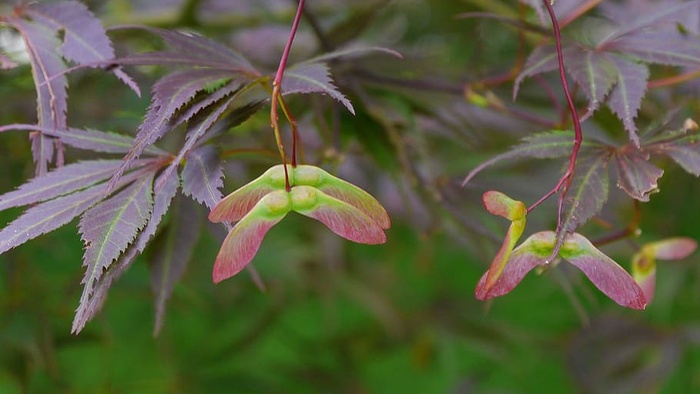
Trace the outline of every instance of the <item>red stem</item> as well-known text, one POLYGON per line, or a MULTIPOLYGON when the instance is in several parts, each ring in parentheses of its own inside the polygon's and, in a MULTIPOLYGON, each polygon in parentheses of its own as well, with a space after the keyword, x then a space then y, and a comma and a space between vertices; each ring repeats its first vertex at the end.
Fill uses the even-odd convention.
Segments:
POLYGON ((527 209, 528 214, 535 208, 552 195, 562 190, 562 192, 559 198, 558 215, 558 225, 561 221, 561 214, 564 199, 569 188, 574 174, 576 161, 583 138, 580 121, 566 77, 561 40, 560 28, 555 14, 549 0, 543 0, 553 25, 559 70, 559 73, 563 89, 570 112, 575 133, 574 142, 569 161, 568 168, 554 187, 539 200, 527 209))
MULTIPOLYGON (((284 152, 279 130, 277 105, 281 97, 281 85, 292 45, 302 14, 304 4, 304 0, 299 0, 297 11, 281 58, 279 64, 273 83, 273 89, 271 97, 271 109, 270 113, 271 121, 271 125, 274 131, 284 166, 285 176, 285 185, 288 192, 291 188, 288 172, 286 164, 286 156, 284 152)), ((293 149, 296 149, 296 133, 293 133, 293 149)), ((295 165, 296 155, 293 151, 293 165, 295 165)))

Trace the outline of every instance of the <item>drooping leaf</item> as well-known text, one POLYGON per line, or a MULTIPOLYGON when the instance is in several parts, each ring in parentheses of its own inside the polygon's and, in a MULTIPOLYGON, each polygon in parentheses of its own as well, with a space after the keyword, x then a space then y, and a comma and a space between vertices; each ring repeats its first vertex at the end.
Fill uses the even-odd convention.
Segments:
POLYGON ((278 190, 266 195, 234 226, 225 239, 217 256, 213 271, 213 282, 217 283, 235 275, 245 268, 253 258, 257 252, 267 231, 286 216, 293 206, 288 192, 284 190, 278 190))
MULTIPOLYGON (((18 18, 8 18, 7 21, 20 32, 24 40, 32 67, 32 73, 37 94, 37 110, 38 124, 43 127, 51 129, 66 129, 67 93, 67 81, 64 75, 59 75, 65 70, 65 65, 57 49, 60 44, 54 33, 49 27, 18 18)), ((32 140, 32 151, 34 160, 37 167, 36 174, 40 175, 47 172, 49 163, 53 161, 53 140, 40 133, 33 133, 29 135, 32 140)))
POLYGON ((326 194, 315 188, 308 186, 296 186, 291 189, 292 209, 301 214, 316 219, 325 225, 336 234, 354 242, 366 244, 381 244, 386 242, 386 236, 382 228, 371 218, 353 206, 326 194))
MULTIPOLYGON (((46 134, 57 138, 64 144, 80 149, 108 153, 128 153, 134 141, 133 137, 117 133, 107 132, 91 129, 82 130, 80 129, 69 128, 68 130, 50 130, 42 131, 46 134)), ((144 153, 158 156, 168 154, 154 145, 150 145, 144 149, 144 153)))
POLYGON ((96 311, 90 308, 95 305, 90 302, 95 285, 104 272, 127 248, 129 244, 133 242, 139 232, 146 224, 152 213, 153 203, 153 172, 147 175, 143 176, 112 197, 105 200, 88 210, 80 220, 79 227, 81 239, 87 244, 82 264, 86 267, 86 273, 83 280, 84 287, 71 331, 77 334, 96 311))
POLYGON ((182 190, 184 194, 203 204, 212 209, 221 198, 222 194, 220 190, 223 185, 223 170, 221 160, 215 147, 210 145, 206 145, 192 151, 188 154, 186 163, 181 174, 182 182, 182 190))
POLYGON ((657 180, 663 175, 664 171, 655 166, 648 161, 649 157, 648 153, 645 154, 633 145, 628 144, 616 151, 615 157, 617 166, 618 180, 617 185, 625 191, 630 196, 640 201, 649 201, 649 195, 658 191, 658 187, 657 180))
POLYGON ((190 104, 176 115, 171 121, 171 125, 178 125, 190 120, 196 115, 205 109, 221 102, 221 101, 229 96, 233 96, 237 97, 249 87, 244 85, 240 79, 234 79, 218 89, 199 99, 195 98, 190 104))
POLYGON ((186 136, 186 140, 175 158, 168 167, 164 170, 160 181, 156 183, 156 190, 160 188, 160 183, 167 179, 176 169, 181 163, 185 156, 190 152, 200 139, 212 126, 219 118, 235 98, 235 96, 223 100, 221 102, 211 106, 188 124, 188 131, 186 136))
POLYGON ((163 65, 205 67, 211 69, 228 70, 230 74, 243 74, 255 78, 260 76, 259 72, 241 55, 229 47, 192 32, 188 32, 164 29, 145 26, 134 25, 125 27, 149 31, 158 35, 173 49, 171 50, 135 54, 117 59, 117 64, 128 65, 163 65))
POLYGON ((27 241, 54 230, 68 223, 102 198, 104 194, 104 185, 96 185, 69 195, 60 197, 40 204, 30 208, 23 214, 0 231, 0 254, 22 244, 27 241))
POLYGON ((0 210, 31 204, 52 199, 59 196, 89 187, 98 182, 108 179, 120 164, 120 160, 97 160, 74 163, 58 168, 46 174, 34 178, 21 186, 16 190, 0 195, 0 210))
POLYGON ((138 26, 138 28, 144 29, 155 33, 165 40, 177 53, 182 53, 194 58, 207 61, 213 60, 227 65, 226 68, 233 71, 239 71, 252 74, 257 74, 257 72, 247 59, 231 48, 216 41, 207 38, 196 33, 162 29, 150 27, 138 26))
MULTIPOLYGON (((171 176, 162 182, 162 186, 155 194, 153 206, 153 212, 143 230, 139 234, 132 246, 135 246, 135 252, 139 253, 143 251, 151 237, 156 233, 157 228, 167 211, 180 186, 180 179, 176 176, 171 176)), ((161 172, 156 179, 157 184, 163 175, 161 172)))
POLYGON ((637 133, 637 128, 634 120, 641 105, 642 99, 646 93, 649 71, 647 66, 616 56, 611 59, 618 71, 618 79, 610 94, 608 101, 608 105, 615 114, 622 120, 624 125, 630 136, 630 140, 638 147, 640 143, 637 133))
MULTIPOLYGON (((573 147, 574 133, 570 131, 563 131, 555 130, 553 131, 538 133, 528 137, 524 138, 520 144, 516 145, 508 151, 495 156, 479 165, 471 171, 469 173, 462 182, 463 187, 475 176, 486 168, 501 161, 523 158, 541 158, 539 159, 565 157, 569 155, 573 147)), ((600 144, 584 139, 582 146, 583 148, 596 146, 600 144)))
POLYGON ((88 322, 101 308, 107 296, 109 290, 113 282, 121 276, 131 265, 134 261, 137 255, 142 252, 150 239, 155 233, 159 223, 170 205, 171 201, 175 195, 179 186, 179 179, 176 177, 170 177, 155 196, 152 214, 143 230, 139 232, 135 240, 130 244, 125 252, 120 255, 118 259, 111 264, 104 271, 94 284, 93 293, 83 309, 86 311, 83 317, 88 322))
POLYGON ((110 183, 112 185, 130 165, 132 161, 138 158, 146 148, 157 141, 175 125, 171 125, 169 121, 175 113, 193 99, 196 94, 204 89, 207 84, 218 79, 229 75, 228 71, 202 69, 188 70, 175 71, 160 79, 153 87, 153 98, 143 122, 139 127, 139 131, 135 138, 132 146, 125 157, 121 168, 114 175, 110 183))
POLYGON ((282 93, 286 95, 298 93, 321 93, 326 94, 343 104, 347 108, 350 113, 355 114, 355 110, 350 102, 337 88, 333 83, 328 66, 324 63, 308 63, 304 62, 293 66, 286 70, 284 76, 282 83, 282 93))
POLYGON ((585 237, 577 233, 573 233, 567 236, 560 250, 561 257, 581 270, 591 281, 595 286, 611 299, 622 306, 635 309, 645 309, 647 301, 641 288, 629 274, 613 260, 599 250, 585 237))
POLYGON ((151 266, 151 281, 155 295, 154 299, 155 307, 155 315, 154 336, 159 333, 163 325, 166 303, 170 297, 177 281, 181 278, 194 250, 195 245, 199 237, 202 221, 201 209, 191 199, 179 198, 172 210, 169 227, 164 242, 154 255, 151 266))
POLYGON ((567 233, 571 233, 577 228, 599 213, 608 197, 609 177, 607 166, 610 156, 606 152, 602 154, 579 158, 576 163, 575 174, 562 206, 562 220, 558 230, 558 248, 567 233))
POLYGON ((304 165, 299 165, 293 170, 294 174, 294 185, 300 185, 311 186, 330 196, 347 203, 360 210, 373 220, 383 229, 388 229, 391 224, 389 216, 383 206, 370 194, 358 187, 352 184, 334 176, 320 168, 314 166, 304 165))
POLYGON ((487 287, 487 281, 489 274, 488 270, 480 279, 475 290, 476 299, 484 300, 504 295, 508 293, 518 285, 527 273, 537 266, 552 263, 547 260, 553 251, 556 241, 556 234, 551 231, 544 231, 533 234, 529 237, 519 246, 512 251, 501 273, 493 284, 487 287))
MULTIPOLYGON (((80 64, 98 63, 113 60, 115 56, 113 47, 99 19, 81 2, 69 0, 53 3, 33 3, 22 9, 25 14, 34 21, 50 28, 57 34, 61 35, 63 42, 60 48, 61 55, 66 58, 80 64)), ((110 70, 139 96, 141 95, 138 86, 120 67, 115 67, 110 70)))
MULTIPOLYGON (((281 164, 272 167, 263 173, 262 175, 231 193, 217 203, 209 214, 209 220, 215 223, 225 221, 234 222, 240 220, 266 195, 277 190, 281 190, 285 188, 285 179, 284 168, 281 164)), ((290 176, 294 175, 293 170, 291 166, 287 166, 288 172, 290 176)))

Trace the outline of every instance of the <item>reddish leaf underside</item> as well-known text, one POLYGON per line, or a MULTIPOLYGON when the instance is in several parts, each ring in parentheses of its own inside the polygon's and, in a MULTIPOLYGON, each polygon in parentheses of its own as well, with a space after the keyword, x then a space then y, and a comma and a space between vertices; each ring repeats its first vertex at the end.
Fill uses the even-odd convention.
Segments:
POLYGON ((658 192, 658 187, 657 180, 663 175, 664 171, 655 166, 648 161, 649 155, 641 152, 638 148, 629 144, 617 151, 615 156, 617 165, 618 181, 618 187, 622 188, 628 195, 640 201, 649 201, 649 195, 658 192))
POLYGON ((221 198, 222 194, 220 190, 223 185, 223 172, 222 161, 215 146, 210 145, 206 145, 195 149, 190 152, 187 157, 187 162, 182 171, 182 190, 184 194, 205 205, 211 209, 221 198))

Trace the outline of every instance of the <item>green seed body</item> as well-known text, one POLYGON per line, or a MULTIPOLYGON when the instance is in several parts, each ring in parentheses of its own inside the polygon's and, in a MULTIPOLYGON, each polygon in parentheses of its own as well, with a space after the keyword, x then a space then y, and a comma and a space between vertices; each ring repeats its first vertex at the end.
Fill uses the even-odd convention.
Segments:
POLYGON ((263 197, 261 201, 262 205, 266 208, 269 217, 277 217, 285 214, 289 212, 292 208, 292 199, 290 198, 290 194, 283 190, 279 190, 270 193, 263 197))
MULTIPOLYGON (((276 165, 267 170, 263 175, 263 176, 267 181, 269 185, 279 189, 285 188, 285 175, 284 166, 280 164, 281 165, 276 165)), ((294 184, 294 171, 292 167, 288 165, 287 168, 289 176, 289 181, 291 186, 295 185, 294 184)))
POLYGON ((318 204, 318 191, 314 188, 310 186, 296 186, 291 189, 290 193, 291 199, 291 206, 293 210, 298 211, 302 211, 311 209, 315 208, 318 204))
POLYGON ((318 187, 322 181, 323 177, 323 171, 317 167, 308 165, 301 165, 296 167, 294 171, 295 185, 299 185, 310 186, 318 187))

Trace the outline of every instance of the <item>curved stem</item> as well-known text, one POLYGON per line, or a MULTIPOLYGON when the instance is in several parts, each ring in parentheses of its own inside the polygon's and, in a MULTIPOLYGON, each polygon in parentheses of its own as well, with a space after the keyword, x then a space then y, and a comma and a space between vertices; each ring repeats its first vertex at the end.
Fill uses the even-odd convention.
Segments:
POLYGON ((564 65, 560 28, 555 14, 549 0, 543 0, 549 15, 552 22, 556 48, 560 79, 570 112, 575 133, 574 142, 567 169, 555 186, 538 201, 528 208, 527 212, 529 213, 540 204, 552 195, 561 191, 558 207, 558 226, 560 225, 564 199, 572 181, 575 169, 575 164, 583 138, 580 120, 577 112, 567 80, 564 65))
MULTIPOLYGON (((273 83, 273 88, 271 96, 271 110, 270 112, 271 124, 284 166, 285 176, 285 186, 288 192, 291 188, 287 167, 287 160, 283 145, 279 126, 277 106, 281 96, 281 84, 291 48, 302 14, 304 4, 304 0, 299 0, 297 11, 293 22, 292 27, 281 58, 279 64, 273 83)), ((297 156, 293 153, 294 161, 297 156)), ((296 146, 296 142, 292 143, 296 146)))
POLYGON ((292 154, 291 163, 292 167, 297 167, 297 156, 298 144, 299 136, 297 126, 297 122, 291 113, 282 96, 280 95, 278 99, 279 100, 280 108, 282 109, 283 113, 290 124, 292 137, 292 154))

